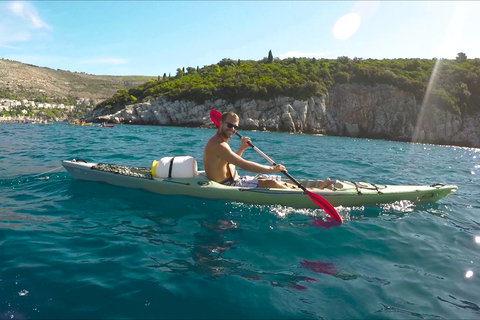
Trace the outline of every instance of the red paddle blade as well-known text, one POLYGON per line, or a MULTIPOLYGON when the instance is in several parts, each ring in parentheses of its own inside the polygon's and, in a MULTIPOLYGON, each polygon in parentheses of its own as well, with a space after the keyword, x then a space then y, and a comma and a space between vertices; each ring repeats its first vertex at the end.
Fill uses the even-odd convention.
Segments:
POLYGON ((339 225, 342 224, 342 219, 338 213, 335 209, 327 200, 320 196, 314 193, 307 190, 306 191, 307 195, 319 206, 327 212, 332 218, 338 222, 339 222, 339 225))
POLYGON ((221 113, 215 110, 211 110, 210 113, 210 117, 213 123, 217 126, 221 125, 220 124, 221 118, 221 113))

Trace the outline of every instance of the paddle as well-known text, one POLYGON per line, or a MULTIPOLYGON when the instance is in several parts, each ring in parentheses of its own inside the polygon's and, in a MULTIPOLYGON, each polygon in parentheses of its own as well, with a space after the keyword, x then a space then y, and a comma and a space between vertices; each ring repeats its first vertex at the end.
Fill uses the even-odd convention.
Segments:
MULTIPOLYGON (((312 201, 327 212, 333 219, 339 223, 338 225, 342 224, 342 220, 340 216, 333 206, 324 198, 308 190, 299 182, 294 178, 286 171, 281 172, 292 181, 296 185, 301 189, 310 197, 312 201)), ((210 113, 210 117, 216 126, 219 126, 221 121, 221 113, 213 109, 210 113)), ((247 144, 252 148, 270 163, 273 165, 276 165, 276 163, 259 149, 250 142, 247 144)), ((236 135, 241 138, 243 137, 236 131, 236 135)))

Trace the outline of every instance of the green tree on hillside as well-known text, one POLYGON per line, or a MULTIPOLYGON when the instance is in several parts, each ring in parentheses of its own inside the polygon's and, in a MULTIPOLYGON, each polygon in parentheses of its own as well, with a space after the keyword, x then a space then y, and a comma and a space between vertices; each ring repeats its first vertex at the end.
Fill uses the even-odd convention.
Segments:
POLYGON ((460 63, 466 62, 467 61, 467 57, 465 53, 461 52, 457 54, 456 61, 460 63))
POLYGON ((271 50, 269 50, 268 57, 267 59, 268 63, 272 63, 273 61, 273 55, 271 50))

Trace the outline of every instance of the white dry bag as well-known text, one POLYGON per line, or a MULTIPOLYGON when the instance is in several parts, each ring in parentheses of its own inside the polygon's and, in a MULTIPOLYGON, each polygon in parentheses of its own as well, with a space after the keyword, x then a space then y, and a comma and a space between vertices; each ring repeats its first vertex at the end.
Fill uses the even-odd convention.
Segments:
POLYGON ((168 178, 193 178, 197 176, 197 163, 195 159, 191 156, 176 156, 174 157, 165 157, 160 160, 161 161, 153 160, 151 172, 153 177, 168 178))

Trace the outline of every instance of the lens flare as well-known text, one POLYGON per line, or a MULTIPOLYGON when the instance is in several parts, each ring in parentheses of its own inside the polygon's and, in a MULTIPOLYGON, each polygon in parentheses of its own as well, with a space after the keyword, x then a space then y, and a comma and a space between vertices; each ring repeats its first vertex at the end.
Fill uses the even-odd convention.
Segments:
POLYGON ((333 35, 338 39, 342 40, 347 39, 354 35, 358 29, 361 23, 361 19, 359 15, 355 13, 350 13, 345 15, 338 20, 335 24, 333 28, 333 35))

